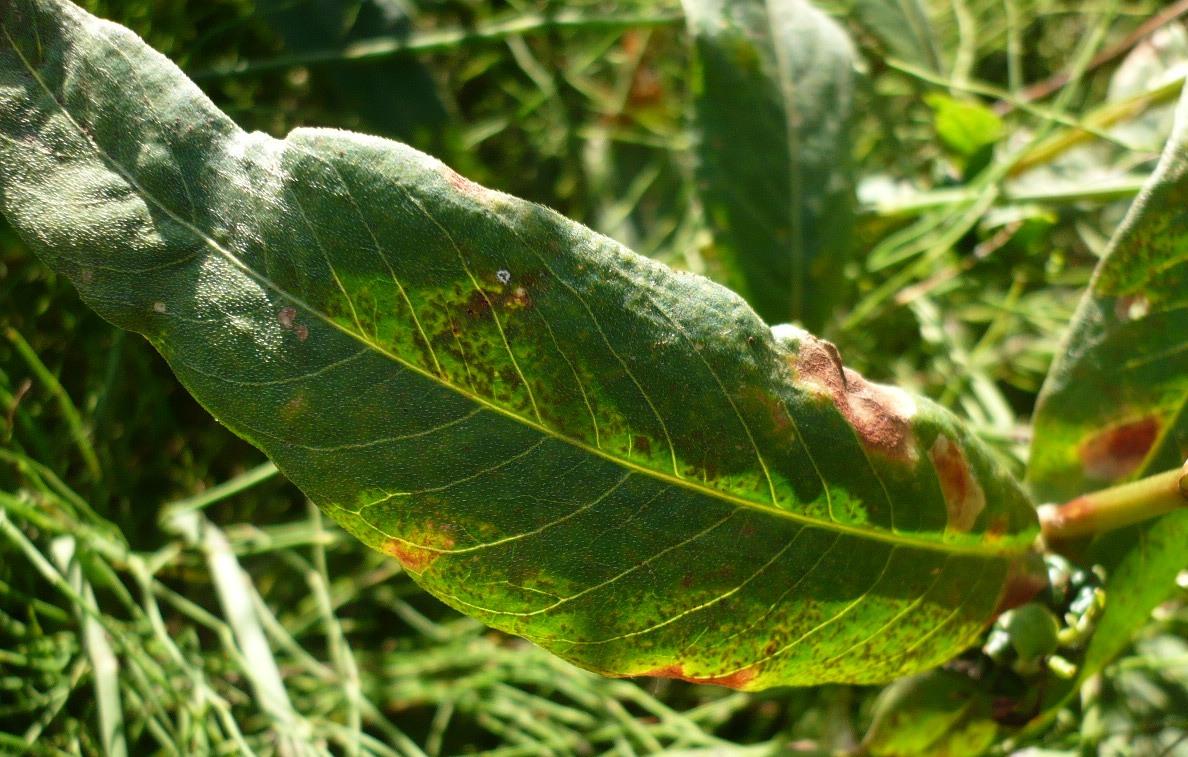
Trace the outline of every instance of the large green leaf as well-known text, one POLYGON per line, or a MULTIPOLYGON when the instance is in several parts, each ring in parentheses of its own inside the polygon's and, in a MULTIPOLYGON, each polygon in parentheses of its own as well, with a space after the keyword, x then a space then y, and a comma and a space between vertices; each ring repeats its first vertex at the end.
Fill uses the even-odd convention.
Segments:
MULTIPOLYGON (((1065 348, 1048 375, 1037 409, 1028 477, 1033 490, 1043 500, 1060 502, 1108 485, 1179 467, 1188 455, 1188 100, 1185 96, 1178 107, 1175 127, 1157 168, 1112 241, 1077 312, 1065 348)), ((1091 554, 1111 567, 1105 611, 1082 666, 1082 677, 1093 674, 1117 654, 1154 609, 1173 590, 1176 573, 1188 566, 1188 511, 1180 511, 1098 541, 1091 554)))
POLYGON ((26 240, 108 320, 148 336, 197 398, 222 422, 267 452, 290 478, 351 533, 399 560, 421 585, 461 611, 535 642, 585 667, 613 675, 656 675, 750 688, 829 681, 877 682, 937 664, 971 643, 1019 577, 1026 584, 1036 517, 1021 489, 953 418, 934 405, 844 371, 832 346, 796 330, 775 335, 738 296, 699 276, 677 274, 545 209, 473 184, 436 160, 397 143, 343 132, 302 128, 283 140, 242 132, 169 63, 129 33, 58 0, 0 0, 0 207, 26 240))
POLYGON ((698 189, 714 242, 704 255, 714 276, 744 295, 760 315, 770 322, 798 321, 812 330, 824 325, 838 303, 844 265, 850 250, 854 203, 849 136, 856 55, 843 29, 805 0, 684 0, 688 25, 695 42, 695 63, 692 75, 698 162, 698 189))

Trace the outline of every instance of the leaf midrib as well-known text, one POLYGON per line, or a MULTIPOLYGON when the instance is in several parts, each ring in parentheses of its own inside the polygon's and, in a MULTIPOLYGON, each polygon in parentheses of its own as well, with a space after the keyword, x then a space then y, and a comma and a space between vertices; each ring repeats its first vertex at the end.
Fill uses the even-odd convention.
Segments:
MULTIPOLYGON (((5 24, 5 37, 25 68, 46 95, 100 159, 106 163, 127 182, 144 201, 150 203, 250 277, 335 329, 391 360, 400 366, 453 391, 481 406, 552 438, 572 445, 587 453, 663 482, 741 507, 761 511, 773 516, 866 540, 951 554, 992 557, 1005 557, 1025 552, 1028 547, 1004 548, 985 543, 957 545, 905 535, 880 529, 865 529, 832 521, 823 521, 740 497, 734 494, 702 486, 694 481, 642 466, 560 433, 455 385, 374 343, 364 335, 350 331, 336 321, 279 286, 250 266, 191 221, 179 215, 143 187, 123 165, 110 156, 78 122, 15 44, 5 24)), ((290 148, 308 154, 312 153, 286 139, 277 141, 285 142, 290 148)), ((124 52, 100 35, 95 35, 122 57, 124 52)), ((235 139, 248 134, 235 125, 235 139)), ((89 26, 85 20, 79 24, 89 26)))

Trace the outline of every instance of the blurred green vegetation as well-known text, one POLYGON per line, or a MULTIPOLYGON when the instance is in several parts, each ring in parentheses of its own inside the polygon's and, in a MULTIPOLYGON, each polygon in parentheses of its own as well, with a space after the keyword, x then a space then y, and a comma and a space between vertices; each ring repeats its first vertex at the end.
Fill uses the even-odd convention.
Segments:
MULTIPOLYGON (((868 721, 875 690, 845 686, 744 694, 666 681, 601 679, 460 616, 418 590, 392 560, 370 552, 328 523, 249 446, 218 425, 188 395, 145 341, 113 329, 81 304, 70 285, 41 266, 0 223, 0 754, 499 754, 789 753, 850 747, 868 721)), ((870 8, 891 3, 846 0, 823 5, 846 24, 866 61, 857 108, 861 257, 839 261, 859 297, 825 333, 860 372, 929 394, 961 414, 1020 470, 1034 397, 1099 253, 1161 148, 1188 38, 1174 19, 1137 41, 1132 34, 1165 5, 1155 1, 962 0, 930 3, 927 43, 907 41, 870 8), (1059 76, 1052 89, 1029 103, 1027 86, 1059 76)), ((412 0, 91 0, 84 8, 130 27, 187 71, 242 127, 280 135, 297 126, 345 127, 398 138, 439 157, 473 180, 548 205, 673 266, 700 272, 705 234, 691 190, 686 78, 689 52, 679 5, 673 2, 412 0)), ((1039 745, 1062 754, 1188 754, 1188 617, 1182 589, 1127 652, 1067 710, 1039 745)))

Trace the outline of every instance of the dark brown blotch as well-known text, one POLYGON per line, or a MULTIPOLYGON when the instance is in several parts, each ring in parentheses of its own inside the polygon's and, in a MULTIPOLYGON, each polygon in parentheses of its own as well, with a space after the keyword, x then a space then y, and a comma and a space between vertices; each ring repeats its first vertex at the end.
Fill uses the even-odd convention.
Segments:
POLYGON ((863 447, 889 458, 915 463, 916 458, 916 442, 909 419, 914 411, 911 401, 898 390, 869 382, 856 372, 844 367, 839 353, 832 343, 804 334, 800 339, 793 366, 799 379, 813 383, 826 390, 839 410, 854 429, 863 447))
POLYGON ((1114 481, 1133 473, 1143 462, 1157 438, 1161 427, 1159 419, 1153 415, 1111 426, 1087 438, 1077 449, 1086 476, 1097 480, 1114 481))

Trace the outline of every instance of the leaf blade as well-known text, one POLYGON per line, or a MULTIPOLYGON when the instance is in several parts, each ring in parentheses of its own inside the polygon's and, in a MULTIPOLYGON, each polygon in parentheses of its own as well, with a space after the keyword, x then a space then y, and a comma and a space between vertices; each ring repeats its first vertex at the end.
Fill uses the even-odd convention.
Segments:
POLYGON ((841 296, 843 263, 850 250, 854 205, 849 131, 856 54, 845 32, 827 16, 804 0, 725 2, 721 0, 685 0, 684 7, 697 52, 693 78, 699 193, 715 242, 703 254, 714 276, 743 295, 769 323, 799 321, 812 330, 824 326, 841 296))
POLYGON ((297 129, 284 140, 240 132, 177 69, 121 28, 98 21, 63 2, 7 2, 0 5, 0 206, 27 240, 107 319, 148 336, 190 391, 219 419, 258 447, 348 531, 399 560, 429 591, 496 627, 523 635, 584 667, 613 675, 657 675, 749 688, 832 680, 875 681, 930 666, 954 654, 981 630, 1036 532, 1034 513, 1021 490, 961 426, 938 408, 845 371, 831 345, 796 330, 774 334, 739 297, 699 277, 677 274, 545 209, 470 183, 435 160, 398 143, 341 132, 297 129))
MULTIPOLYGON (((1028 480, 1041 500, 1060 502, 1095 489, 1179 467, 1188 453, 1188 285, 1188 248, 1183 227, 1188 196, 1188 99, 1181 98, 1172 135, 1156 168, 1108 248, 1075 315, 1064 349, 1049 373, 1038 401, 1028 480)), ((1110 574, 1106 585, 1107 603, 1072 690, 1115 657, 1174 587, 1174 578, 1186 565, 1182 547, 1188 536, 1188 513, 1180 511, 1102 538, 1092 548, 1093 558, 1106 564, 1110 574)))

